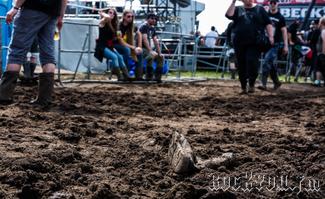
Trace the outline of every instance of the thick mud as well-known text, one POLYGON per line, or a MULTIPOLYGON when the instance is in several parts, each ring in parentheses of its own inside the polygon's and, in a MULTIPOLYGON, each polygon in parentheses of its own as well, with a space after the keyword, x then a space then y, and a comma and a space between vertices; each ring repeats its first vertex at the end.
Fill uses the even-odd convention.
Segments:
POLYGON ((0 105, 0 198, 48 198, 55 199, 90 198, 94 199, 117 198, 318 198, 325 198, 325 88, 312 88, 308 85, 286 84, 277 92, 257 91, 250 95, 239 95, 240 90, 237 82, 227 81, 206 81, 208 82, 179 84, 171 83, 156 85, 69 85, 63 88, 56 88, 54 105, 47 111, 29 105, 28 101, 36 95, 36 88, 18 86, 15 95, 15 103, 7 106, 0 105), (174 131, 182 132, 191 144, 196 155, 203 160, 220 156, 224 153, 233 153, 234 158, 221 166, 206 168, 181 175, 174 174, 166 157, 171 136, 174 131))

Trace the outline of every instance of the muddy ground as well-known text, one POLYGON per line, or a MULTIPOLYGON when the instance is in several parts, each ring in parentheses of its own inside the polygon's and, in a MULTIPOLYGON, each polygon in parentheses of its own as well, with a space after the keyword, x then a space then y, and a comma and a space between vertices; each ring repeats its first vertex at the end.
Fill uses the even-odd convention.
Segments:
POLYGON ((277 92, 258 91, 250 95, 239 95, 238 82, 226 81, 209 81, 197 83, 169 83, 158 85, 84 85, 70 84, 63 88, 56 88, 54 106, 49 110, 36 109, 27 103, 36 94, 36 88, 17 86, 14 104, 7 106, 0 105, 0 198, 61 198, 91 198, 95 199, 116 198, 318 198, 325 199, 325 88, 315 88, 309 85, 286 84, 277 92), (208 168, 181 175, 174 174, 169 165, 167 155, 171 134, 176 131, 182 133, 186 136, 198 157, 204 159, 217 157, 226 152, 233 153, 234 158, 221 166, 208 168))

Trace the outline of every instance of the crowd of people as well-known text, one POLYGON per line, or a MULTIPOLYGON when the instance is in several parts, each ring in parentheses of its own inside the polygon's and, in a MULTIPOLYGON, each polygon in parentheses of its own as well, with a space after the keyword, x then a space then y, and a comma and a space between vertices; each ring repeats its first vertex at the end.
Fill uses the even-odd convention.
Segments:
POLYGON ((112 73, 117 76, 118 80, 122 81, 143 80, 161 82, 164 58, 161 53, 159 41, 156 33, 155 26, 158 19, 157 15, 153 13, 148 13, 146 20, 139 28, 135 27, 134 22, 134 13, 130 10, 124 10, 121 21, 119 22, 116 10, 114 8, 110 8, 106 11, 100 11, 99 36, 96 42, 95 56, 99 61, 103 61, 103 57, 111 61, 112 73), (129 76, 129 71, 132 63, 135 63, 135 78, 129 76), (143 69, 144 61, 146 63, 145 72, 143 69), (156 67, 154 71, 153 65, 154 61, 156 63, 156 67))
MULTIPOLYGON (((228 45, 234 49, 234 55, 230 62, 236 65, 243 94, 255 92, 255 85, 258 74, 260 55, 264 52, 264 60, 260 89, 267 90, 267 80, 269 75, 273 82, 273 89, 277 89, 281 86, 275 61, 279 53, 286 56, 290 45, 293 50, 292 57, 293 65, 301 55, 298 47, 302 45, 309 45, 312 51, 312 67, 315 72, 315 85, 320 86, 321 78, 325 78, 325 17, 313 22, 311 29, 304 40, 303 35, 297 34, 302 20, 297 19, 287 28, 286 21, 279 11, 278 0, 269 0, 269 11, 265 10, 262 6, 254 4, 252 0, 242 0, 244 6, 235 6, 236 0, 232 0, 231 4, 226 12, 226 17, 232 21, 224 34, 227 38, 228 45), (265 45, 264 36, 267 41, 267 49, 265 45), (264 42, 262 47, 261 42, 264 42)), ((21 66, 24 65, 24 76, 28 79, 33 78, 36 62, 33 56, 26 63, 26 53, 37 51, 35 46, 39 45, 39 52, 40 62, 43 70, 39 77, 38 95, 36 99, 32 100, 32 104, 44 106, 51 104, 54 84, 54 74, 56 62, 54 56, 54 35, 56 30, 61 30, 63 23, 63 18, 68 0, 16 0, 14 6, 7 12, 6 23, 14 22, 12 38, 10 45, 6 70, 2 75, 0 83, 0 104, 12 103, 14 91, 21 66)), ((160 46, 155 27, 158 17, 153 13, 148 13, 146 20, 139 28, 134 25, 134 12, 130 10, 125 10, 120 21, 115 8, 108 8, 98 13, 100 17, 99 28, 99 36, 96 42, 95 57, 102 62, 104 58, 111 63, 113 74, 121 81, 143 80, 161 82, 164 58, 160 46), (131 65, 135 66, 135 78, 128 75, 131 65), (154 61, 156 65, 155 71, 153 65, 154 61)), ((213 47, 218 41, 218 34, 213 26, 203 42, 196 32, 197 43, 204 44, 208 47, 213 47)))
MULTIPOLYGON (((291 63, 290 70, 294 69, 298 72, 298 66, 304 57, 305 64, 311 67, 306 75, 310 76, 314 81, 313 85, 317 86, 321 86, 321 80, 324 79, 324 63, 323 58, 325 47, 324 48, 323 26, 324 17, 320 19, 312 21, 308 31, 300 31, 303 18, 297 18, 289 25, 281 14, 278 0, 269 0, 267 12, 261 5, 255 4, 253 0, 242 0, 243 6, 235 6, 236 0, 233 0, 226 13, 226 17, 231 20, 225 32, 219 35, 212 25, 211 30, 204 37, 198 30, 195 34, 197 44, 208 48, 212 48, 218 45, 223 45, 223 42, 227 42, 227 45, 230 49, 227 54, 229 58, 230 70, 233 79, 235 76, 235 67, 237 69, 242 90, 242 93, 251 93, 255 91, 255 82, 258 75, 259 65, 259 59, 262 52, 264 57, 261 76, 261 84, 257 88, 263 90, 267 90, 267 80, 270 75, 273 82, 273 89, 276 90, 281 86, 278 75, 278 70, 276 62, 279 59, 288 56, 289 48, 291 49, 290 58, 291 63), (270 44, 267 49, 262 49, 258 44, 259 36, 265 32, 268 38, 270 44)), ((295 79, 297 81, 298 74, 297 72, 295 79)))

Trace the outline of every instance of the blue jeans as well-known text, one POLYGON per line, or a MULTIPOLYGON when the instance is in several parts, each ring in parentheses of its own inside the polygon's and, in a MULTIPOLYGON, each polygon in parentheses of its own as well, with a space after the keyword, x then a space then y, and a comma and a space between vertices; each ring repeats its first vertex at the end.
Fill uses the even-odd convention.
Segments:
POLYGON ((118 44, 114 44, 114 48, 118 51, 117 52, 123 56, 124 63, 125 63, 127 67, 128 65, 128 60, 131 56, 131 49, 128 47, 118 44))
POLYGON ((40 53, 40 61, 42 65, 51 63, 56 64, 54 53, 54 35, 57 17, 52 17, 43 12, 29 9, 21 9, 17 14, 14 19, 12 37, 9 47, 8 59, 8 64, 24 64, 26 60, 26 56, 32 45, 35 39, 38 38, 39 47, 40 53))
POLYGON ((108 48, 105 48, 104 51, 104 56, 106 59, 110 59, 112 62, 112 67, 115 68, 122 68, 126 67, 125 62, 124 64, 123 57, 115 50, 116 49, 112 50, 108 48))
POLYGON ((281 46, 280 44, 275 44, 265 55, 264 59, 264 63, 262 69, 262 82, 263 86, 266 86, 267 82, 267 78, 270 74, 272 80, 274 83, 278 83, 278 73, 277 66, 274 62, 277 60, 278 56, 278 52, 281 46))

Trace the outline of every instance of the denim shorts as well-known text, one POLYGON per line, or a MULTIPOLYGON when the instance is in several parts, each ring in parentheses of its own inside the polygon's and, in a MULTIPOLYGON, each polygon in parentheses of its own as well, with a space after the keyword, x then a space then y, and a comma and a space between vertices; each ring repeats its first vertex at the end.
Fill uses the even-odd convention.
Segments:
POLYGON ((12 37, 9 46, 8 60, 8 64, 22 64, 26 62, 26 58, 27 54, 31 47, 36 37, 37 37, 39 45, 40 58, 40 62, 42 66, 49 63, 56 64, 54 53, 54 35, 57 18, 49 15, 43 12, 29 9, 21 9, 17 14, 14 19, 12 37))

